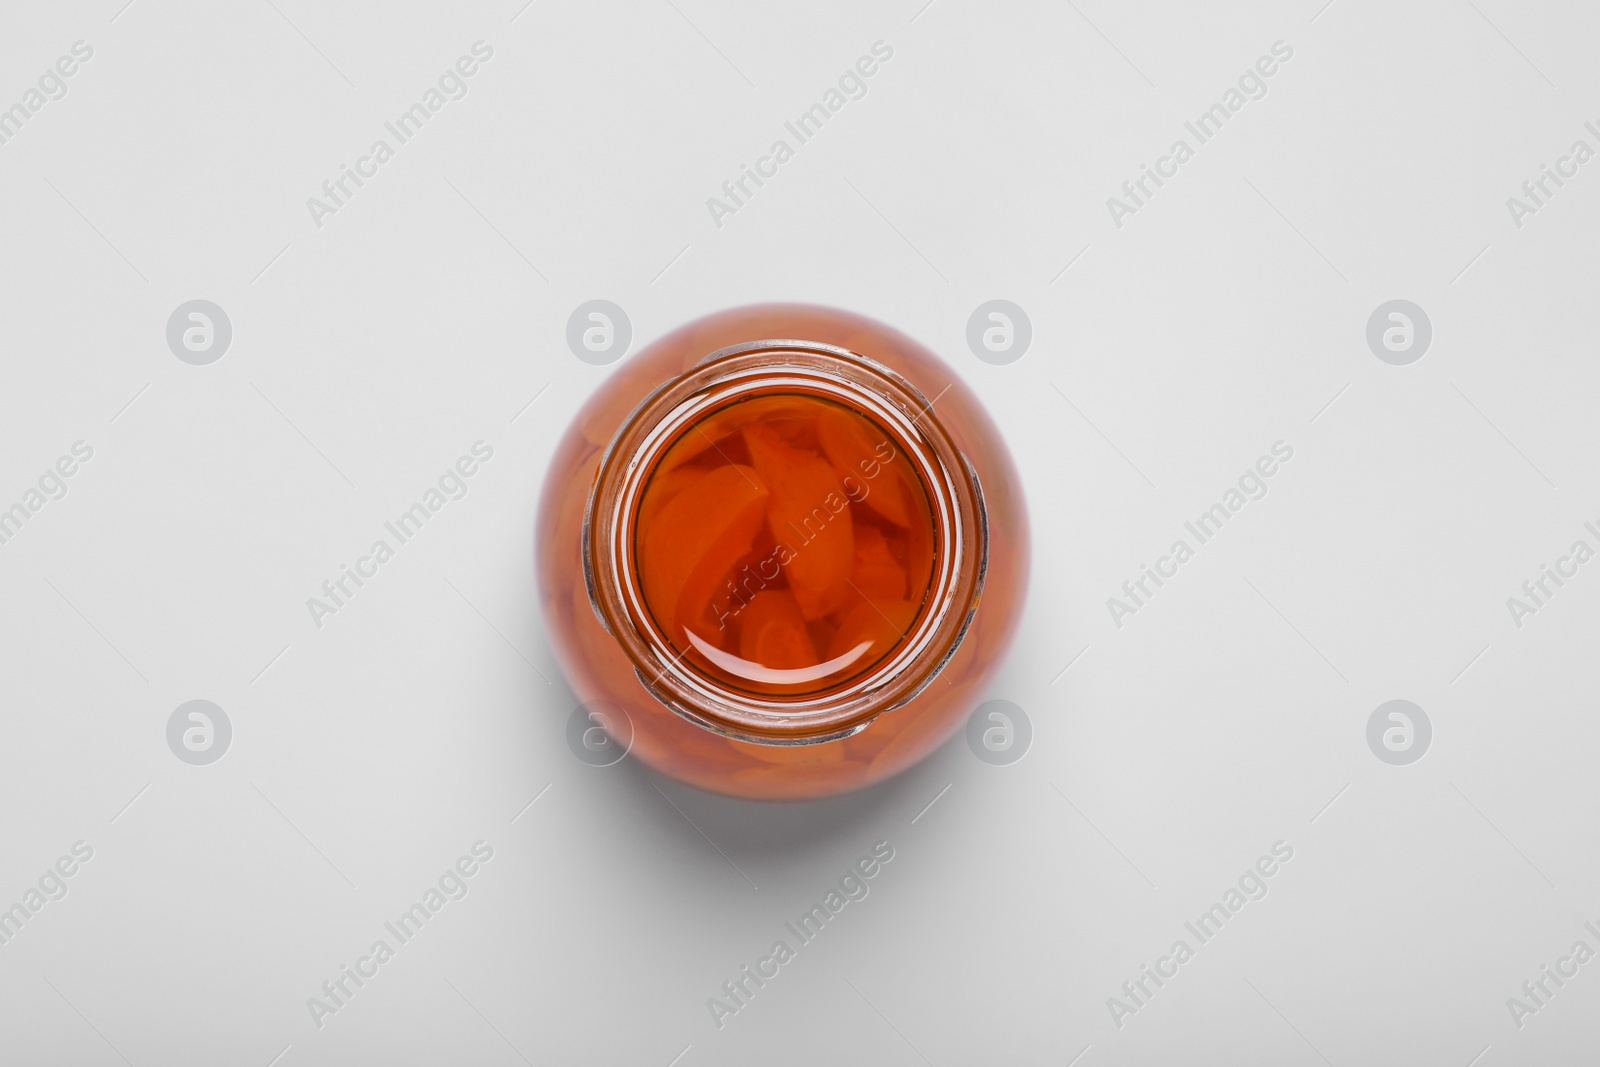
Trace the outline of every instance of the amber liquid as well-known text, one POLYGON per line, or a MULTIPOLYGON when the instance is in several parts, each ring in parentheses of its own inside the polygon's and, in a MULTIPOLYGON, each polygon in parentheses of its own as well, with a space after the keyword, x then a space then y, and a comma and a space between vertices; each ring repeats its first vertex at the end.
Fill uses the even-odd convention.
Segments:
MULTIPOLYGON (((869 785, 907 768, 950 737, 982 699, 1016 632, 1028 567, 1028 530, 1014 468, 994 423, 959 378, 921 345, 884 325, 820 306, 764 305, 716 313, 662 337, 618 368, 581 410, 556 450, 541 493, 536 558, 547 633, 578 701, 611 701, 629 717, 631 755, 664 773, 713 791, 772 800, 823 796, 869 785), (764 744, 716 734, 670 710, 641 683, 635 664, 597 618, 585 584, 582 541, 586 507, 604 449, 643 397, 721 348, 767 338, 802 338, 846 348, 892 369, 935 402, 927 417, 938 419, 981 483, 987 519, 986 579, 971 624, 957 648, 908 704, 885 711, 852 736, 811 745, 764 744)), ((926 491, 899 456, 883 462, 865 497, 844 481, 851 456, 830 453, 822 424, 844 414, 873 449, 888 437, 867 417, 819 398, 767 395, 713 413, 680 435, 650 473, 633 536, 634 560, 650 616, 667 642, 703 673, 730 686, 779 699, 836 687, 880 664, 927 606, 928 575, 934 568, 926 491), (825 481, 825 465, 846 501, 824 526, 812 514, 812 541, 791 533, 791 561, 761 566, 825 481), (865 642, 867 649, 816 677, 816 671, 865 642), (897 512, 884 486, 892 486, 905 511, 897 512), (694 499, 682 495, 718 477, 694 499), (882 611, 875 631, 867 610, 882 611), (809 548, 816 562, 801 565, 809 548)))
POLYGON ((888 432, 865 416, 836 403, 810 396, 771 393, 743 399, 685 428, 667 450, 646 482, 635 533, 636 567, 652 617, 669 644, 699 670, 732 686, 763 696, 815 695, 866 673, 906 639, 923 608, 933 571, 935 532, 925 489, 888 432))

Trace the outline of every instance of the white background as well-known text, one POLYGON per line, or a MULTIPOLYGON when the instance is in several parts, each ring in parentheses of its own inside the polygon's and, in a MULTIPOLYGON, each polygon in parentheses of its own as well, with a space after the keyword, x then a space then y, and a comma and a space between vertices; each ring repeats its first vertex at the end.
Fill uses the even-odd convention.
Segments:
POLYGON ((1593 319, 1600 162, 1590 163, 1519 229, 1504 202, 1600 120, 1599 15, 1588 5, 1490 1, 1116 4, 579 2, 328 5, 295 0, 7 3, 0 31, 0 106, 10 106, 78 39, 94 56, 0 151, 0 503, 9 507, 78 439, 95 455, 0 551, 0 906, 16 901, 78 839, 95 855, 0 953, 0 1062, 35 1064, 631 1063, 1542 1064, 1587 1062, 1600 1032, 1600 962, 1591 962, 1519 1029, 1505 1002, 1600 921, 1594 667, 1600 564, 1588 565, 1518 629, 1505 602, 1600 519, 1593 319), (1020 763, 986 766, 959 737, 915 770, 865 793, 813 804, 763 805, 704 795, 633 766, 587 767, 563 740, 571 707, 538 616, 530 555, 535 501, 554 442, 609 368, 581 364, 563 340, 568 313, 597 296, 626 308, 639 346, 720 307, 783 298, 847 307, 899 327, 947 358, 998 416, 1025 481, 1036 550, 1024 629, 993 694, 1026 708, 1035 737, 1020 763), (880 839, 896 852, 870 889, 719 1030, 705 1004, 880 839), (314 627, 305 603, 480 438, 495 457, 338 615, 314 627), (480 838, 495 858, 337 1014, 316 1027, 305 1003, 480 838), (704 203, 880 39, 894 57, 738 214, 717 228, 704 203), (1295 456, 1136 616, 1115 627, 1105 603, 1279 439, 1295 456), (480 38, 494 57, 338 214, 314 225, 305 204, 480 38), (1115 1025, 1107 1003, 1279 839, 1295 858, 1137 1014, 1115 1025), (1280 39, 1294 57, 1139 213, 1115 227, 1105 204, 1280 39), (966 350, 967 315, 996 296, 1027 309, 1035 339, 1019 363, 990 367, 966 350), (1390 767, 1367 749, 1367 716, 1392 697, 1424 707, 1435 737, 1420 763, 1390 767), (1435 339, 1419 363, 1390 367, 1366 347, 1367 316, 1394 297, 1425 308, 1435 339), (167 716, 195 697, 224 707, 235 735, 219 763, 190 767, 166 747, 167 716), (235 337, 220 362, 190 367, 166 347, 167 316, 195 297, 225 308, 235 337))

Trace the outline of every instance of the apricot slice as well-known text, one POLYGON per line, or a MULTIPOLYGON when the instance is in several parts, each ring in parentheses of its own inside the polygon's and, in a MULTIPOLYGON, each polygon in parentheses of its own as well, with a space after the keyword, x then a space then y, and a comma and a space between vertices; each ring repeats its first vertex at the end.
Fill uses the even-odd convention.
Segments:
POLYGON ((907 600, 880 600, 868 599, 863 601, 845 615, 829 649, 830 660, 842 656, 866 640, 872 646, 855 661, 859 666, 875 661, 908 634, 919 606, 907 600))
POLYGON ((708 472, 698 468, 679 468, 663 475, 653 475, 641 500, 637 527, 641 537, 648 538, 663 507, 683 490, 708 472))
POLYGON ((706 418, 686 431, 665 453, 656 471, 658 477, 694 459, 733 433, 754 422, 776 419, 805 420, 811 414, 800 398, 784 396, 757 397, 732 405, 706 418))
POLYGON ((765 763, 825 765, 842 763, 845 758, 844 746, 837 744, 822 744, 783 746, 752 744, 728 738, 728 743, 740 753, 765 763))
POLYGON ((933 580, 935 557, 934 531, 927 522, 913 524, 907 528, 905 541, 906 571, 910 584, 909 593, 912 600, 921 601, 933 580))
MULTIPOLYGON (((859 786, 865 782, 867 764, 852 759, 839 762, 815 763, 805 765, 805 795, 825 795, 831 792, 842 792, 859 786)), ((789 798, 796 795, 786 779, 775 778, 769 766, 753 766, 733 773, 728 778, 734 785, 747 791, 746 795, 754 797, 789 798)), ((829 748, 829 745, 815 745, 804 748, 829 748)), ((775 747, 772 751, 786 751, 775 747)))
POLYGON ((882 531, 875 527, 860 525, 855 529, 855 557, 851 580, 856 591, 869 598, 891 600, 903 599, 906 595, 906 571, 894 558, 882 531))
POLYGON ((742 433, 753 465, 771 489, 766 507, 768 524, 774 540, 787 544, 791 551, 784 566, 785 575, 803 618, 809 622, 841 607, 850 595, 849 579, 854 562, 854 535, 849 505, 837 473, 829 462, 814 453, 788 446, 773 429, 759 423, 745 426, 742 433))
POLYGON ((749 551, 766 517, 769 486, 758 471, 742 465, 728 465, 701 474, 662 506, 652 525, 654 533, 639 539, 640 576, 648 604, 658 624, 676 641, 685 622, 701 615, 732 564, 749 551))
POLYGON ((764 420, 764 424, 770 427, 788 444, 794 447, 820 454, 821 448, 814 413, 803 417, 789 417, 780 411, 774 417, 764 420))
POLYGON ((819 659, 795 597, 785 590, 771 589, 757 593, 739 612, 740 635, 739 646, 741 658, 766 667, 780 669, 798 669, 815 665, 819 659))
POLYGON ((900 527, 910 527, 915 514, 910 499, 904 459, 881 432, 874 432, 866 421, 851 412, 831 407, 823 410, 818 419, 818 433, 824 451, 841 479, 848 477, 855 495, 851 499, 863 503, 884 518, 900 527))

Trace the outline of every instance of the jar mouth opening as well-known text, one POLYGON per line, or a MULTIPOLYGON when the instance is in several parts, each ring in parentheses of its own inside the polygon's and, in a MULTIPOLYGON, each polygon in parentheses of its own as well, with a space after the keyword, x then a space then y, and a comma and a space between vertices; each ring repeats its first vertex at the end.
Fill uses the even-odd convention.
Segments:
MULTIPOLYGON (((987 520, 977 476, 936 416, 936 402, 892 370, 848 349, 808 340, 776 339, 750 342, 718 350, 647 396, 621 424, 601 459, 585 512, 582 547, 586 586, 596 617, 626 652, 644 689, 675 713, 717 733, 756 743, 783 745, 816 743, 848 736, 866 727, 876 716, 908 702, 932 680, 963 639, 982 591, 987 555, 987 520), (803 672, 796 672, 784 692, 756 692, 704 668, 662 629, 645 598, 636 548, 641 499, 662 456, 685 432, 716 413, 757 396, 794 395, 833 402, 865 416, 886 433, 926 495, 933 536, 932 573, 916 614, 901 636, 869 666, 850 672, 844 662, 819 664, 812 688, 803 672)), ((693 650, 717 667, 717 649, 698 641, 693 650)))

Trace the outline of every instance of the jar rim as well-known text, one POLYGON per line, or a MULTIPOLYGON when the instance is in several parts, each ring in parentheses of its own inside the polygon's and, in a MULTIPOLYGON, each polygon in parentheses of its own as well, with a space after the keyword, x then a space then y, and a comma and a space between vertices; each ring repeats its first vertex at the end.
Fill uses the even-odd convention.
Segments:
POLYGON ((584 577, 591 605, 601 625, 619 642, 646 691, 676 714, 708 730, 745 741, 773 745, 814 744, 859 733, 879 715, 906 704, 932 681, 966 636, 983 589, 988 547, 987 514, 977 473, 934 413, 939 396, 930 399, 895 370, 849 349, 804 339, 767 339, 721 347, 647 395, 621 423, 601 458, 585 508, 582 537, 584 577), (639 501, 658 460, 683 430, 715 412, 752 396, 778 393, 808 394, 847 405, 870 418, 893 437, 893 445, 907 457, 928 496, 934 531, 934 573, 918 614, 900 642, 864 672, 810 693, 767 695, 750 693, 702 671, 674 649, 645 604, 632 551, 639 501))

